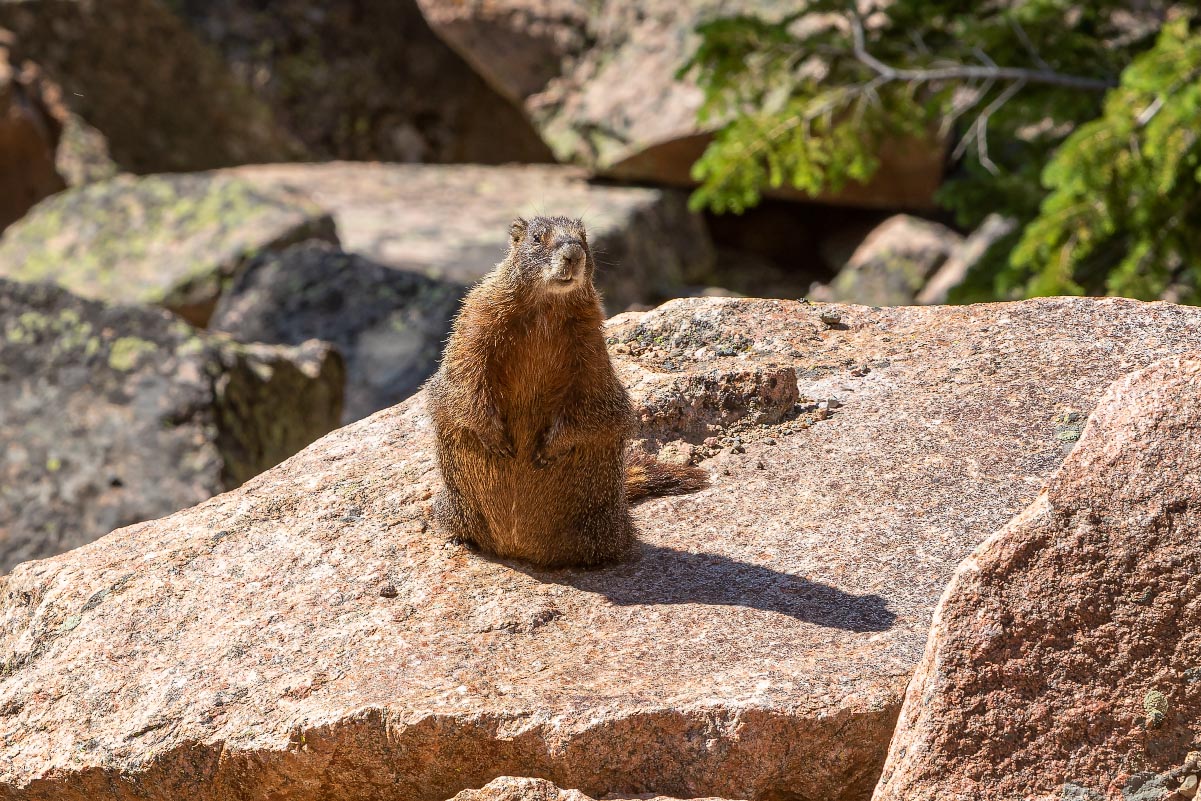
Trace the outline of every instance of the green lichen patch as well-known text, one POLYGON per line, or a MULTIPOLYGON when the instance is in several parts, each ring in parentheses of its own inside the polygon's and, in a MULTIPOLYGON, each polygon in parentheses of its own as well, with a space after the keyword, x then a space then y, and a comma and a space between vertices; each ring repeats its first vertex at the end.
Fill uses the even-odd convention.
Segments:
POLYGON ((224 173, 200 173, 179 175, 121 176, 63 192, 44 201, 0 237, 0 274, 21 281, 54 281, 85 297, 122 302, 154 303, 181 310, 210 310, 226 280, 253 254, 307 238, 336 239, 331 218, 304 196, 286 189, 265 189, 224 173))
POLYGON ((135 368, 143 355, 154 351, 157 346, 152 342, 131 336, 126 336, 115 340, 110 347, 108 363, 111 368, 118 371, 126 372, 135 368))
POLYGON ((1143 705, 1146 716, 1146 728, 1155 729, 1162 725, 1166 717, 1169 707, 1168 700, 1164 693, 1157 690, 1149 690, 1144 698, 1143 705))

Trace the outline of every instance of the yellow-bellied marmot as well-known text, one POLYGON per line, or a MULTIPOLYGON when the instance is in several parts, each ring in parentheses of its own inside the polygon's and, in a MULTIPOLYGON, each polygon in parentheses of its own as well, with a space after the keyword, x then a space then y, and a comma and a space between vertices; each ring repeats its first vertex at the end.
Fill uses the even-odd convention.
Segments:
POLYGON ((541 566, 592 566, 619 559, 629 551, 635 539, 628 502, 652 494, 686 492, 705 486, 705 473, 697 468, 664 464, 649 457, 627 457, 625 447, 633 422, 629 397, 613 370, 602 334, 603 314, 593 279, 595 265, 581 221, 558 217, 514 221, 507 258, 467 294, 437 373, 428 383, 428 403, 436 434, 438 457, 445 486, 435 502, 435 520, 448 534, 497 556, 519 558, 541 566))

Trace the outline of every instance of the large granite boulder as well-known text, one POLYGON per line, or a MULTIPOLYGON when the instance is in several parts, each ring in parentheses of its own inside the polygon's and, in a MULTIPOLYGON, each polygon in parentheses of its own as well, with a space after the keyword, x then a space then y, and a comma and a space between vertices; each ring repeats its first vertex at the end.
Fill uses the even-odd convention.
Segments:
POLYGON ((1201 743, 1201 548, 1201 351, 1190 356, 1170 358, 1118 381, 1103 397, 1072 454, 1033 503, 983 544, 958 568, 936 612, 926 654, 910 687, 882 781, 874 797, 879 801, 924 801, 985 798, 1060 799, 1180 799, 1194 797, 1201 766, 1201 743))
POLYGON ((10 56, 12 37, 8 32, 0 30, 0 230, 19 218, 39 200, 66 187, 56 168, 56 155, 63 128, 64 110, 61 105, 61 92, 31 63, 14 63, 10 56))
POLYGON ((241 0, 176 0, 171 4, 198 36, 219 51, 241 82, 269 104, 277 117, 316 157, 411 162, 459 162, 488 163, 552 161, 551 153, 518 107, 489 86, 450 48, 431 31, 414 0, 359 0, 353 3, 330 3, 299 0, 248 3, 241 0))
POLYGON ((225 338, 198 335, 184 322, 163 311, 85 301, 51 285, 21 284, 0 279, 0 574, 24 560, 52 555, 91 541, 117 527, 157 517, 197 503, 230 488, 286 458, 338 424, 342 382, 341 360, 326 344, 311 342, 296 348, 239 345, 225 338))
POLYGON ((684 194, 671 190, 590 184, 580 169, 537 165, 491 167, 468 165, 400 165, 331 163, 318 165, 270 165, 239 168, 229 172, 258 186, 300 189, 333 214, 344 249, 384 264, 463 284, 479 279, 504 257, 509 224, 516 215, 558 214, 583 217, 598 264, 597 281, 610 312, 622 311, 635 304, 650 304, 683 294, 685 285, 703 283, 714 263, 714 251, 702 218, 688 210, 684 194))
POLYGON ((227 332, 240 341, 298 344, 314 338, 334 344, 345 358, 347 378, 342 420, 351 422, 409 397, 435 369, 464 290, 461 285, 433 279, 419 273, 386 267, 323 242, 306 242, 282 251, 263 254, 242 271, 223 295, 210 322, 210 329, 227 332))
POLYGON ((262 188, 218 172, 135 177, 126 175, 65 191, 44 201, 0 237, 0 276, 23 281, 53 281, 84 297, 114 302, 160 304, 202 327, 207 321, 224 285, 253 254, 315 237, 337 242, 331 217, 300 193, 283 188, 262 188))
POLYGON ((15 33, 14 56, 36 62, 63 90, 63 100, 68 108, 105 136, 114 159, 123 169, 141 173, 202 170, 239 163, 284 160, 300 155, 304 150, 274 121, 268 108, 235 80, 218 56, 194 37, 160 0, 23 0, 0 2, 0 26, 15 33))
MULTIPOLYGON (((794 10, 795 3, 773 0, 695 0, 686 3, 664 0, 417 0, 432 27, 500 92, 523 106, 558 160, 580 164, 620 178, 691 186, 690 168, 706 146, 712 133, 697 121, 702 91, 679 71, 697 45, 696 25, 716 15, 743 12, 778 14, 794 10)), ((852 183, 840 192, 822 197, 824 201, 883 207, 930 208, 942 175, 945 148, 933 142, 899 140, 887 143, 878 155, 882 167, 868 186, 852 183)), ((775 193, 800 198, 794 189, 775 193)))
POLYGON ((644 438, 709 470, 713 486, 697 494, 651 500, 634 510, 642 541, 638 559, 596 571, 545 571, 482 557, 448 542, 429 525, 430 502, 439 485, 423 395, 334 432, 240 488, 170 517, 123 529, 72 553, 20 566, 0 584, 0 799, 321 798, 439 801, 502 776, 537 776, 596 798, 609 794, 848 800, 869 798, 878 777, 906 685, 922 654, 934 607, 953 570, 985 537, 1030 503, 1070 450, 1075 414, 1087 415, 1110 381, 1164 357, 1201 348, 1201 309, 1110 299, 1056 299, 967 307, 812 307, 796 302, 692 298, 611 321, 610 348, 643 416, 644 438))

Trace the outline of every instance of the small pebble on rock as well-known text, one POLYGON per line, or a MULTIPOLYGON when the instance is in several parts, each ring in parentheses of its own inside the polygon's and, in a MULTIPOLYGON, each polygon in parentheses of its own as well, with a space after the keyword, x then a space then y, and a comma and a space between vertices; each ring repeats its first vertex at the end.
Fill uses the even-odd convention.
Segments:
POLYGON ((837 326, 842 320, 841 316, 838 312, 831 310, 824 310, 820 313, 819 317, 822 323, 829 327, 837 326))
POLYGON ((393 584, 385 583, 379 588, 379 596, 386 598, 394 598, 398 596, 398 590, 393 584))
POLYGON ((827 408, 831 409, 835 409, 840 408, 843 404, 838 398, 832 397, 826 400, 827 408))
POLYGON ((767 445, 771 446, 777 444, 777 440, 773 438, 769 437, 762 441, 767 445))

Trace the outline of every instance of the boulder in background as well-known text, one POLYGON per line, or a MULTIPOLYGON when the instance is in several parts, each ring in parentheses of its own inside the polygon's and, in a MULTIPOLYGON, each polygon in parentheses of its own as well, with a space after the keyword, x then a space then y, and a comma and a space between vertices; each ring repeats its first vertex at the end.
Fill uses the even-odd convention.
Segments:
POLYGON ((224 338, 198 334, 187 324, 165 311, 88 302, 52 285, 24 284, 0 279, 0 574, 24 560, 49 556, 91 541, 117 527, 162 516, 209 498, 280 462, 338 424, 344 374, 339 356, 324 343, 310 342, 295 348, 238 344, 224 338))
POLYGON ((963 240, 961 236, 942 225, 908 215, 895 215, 877 226, 855 250, 848 261, 828 286, 815 286, 811 293, 815 300, 853 303, 877 306, 911 305, 932 274, 957 251, 963 240))
POLYGON ((302 156, 303 148, 275 122, 267 106, 236 81, 218 56, 193 36, 162 0, 23 0, 19 2, 0 2, 0 26, 14 32, 13 57, 37 63, 62 89, 64 105, 106 138, 113 159, 121 169, 141 173, 202 170, 239 163, 285 160, 302 156))
POLYGON ((272 108, 275 117, 318 158, 406 162, 457 162, 488 163, 553 161, 552 155, 517 105, 501 96, 430 30, 414 0, 358 0, 352 4, 294 0, 248 3, 243 0, 177 0, 171 4, 198 37, 220 53, 240 82, 272 108))
POLYGON ((342 421, 354 421, 410 396, 435 369, 464 289, 461 285, 433 279, 419 273, 386 267, 323 242, 305 242, 282 251, 263 254, 242 271, 222 297, 210 323, 211 330, 227 332, 240 341, 291 344, 317 339, 334 344, 346 360, 347 383, 342 421))
POLYGON ((684 285, 702 283, 714 264, 714 250, 702 217, 688 210, 684 194, 674 190, 598 185, 587 181, 585 172, 576 168, 544 165, 477 166, 473 165, 394 165, 339 162, 316 165, 255 165, 227 171, 256 186, 301 191, 333 214, 343 248, 381 264, 424 273, 435 279, 470 285, 505 258, 509 226, 514 216, 555 215, 583 217, 597 265, 595 280, 611 313, 681 295, 684 285))
POLYGON ((82 296, 117 303, 142 303, 163 305, 196 325, 205 326, 224 285, 252 255, 314 237, 337 242, 332 219, 302 194, 287 189, 258 187, 220 173, 144 176, 125 175, 63 192, 44 201, 0 237, 0 276, 23 281, 53 281, 82 296))
MULTIPOLYGON (((684 3, 672 0, 417 0, 433 28, 495 88, 523 107, 558 160, 582 165, 620 179, 691 187, 690 169, 709 142, 711 133, 696 120, 702 93, 690 80, 675 77, 699 41, 694 31, 699 23, 716 15, 753 12, 769 15, 791 11, 796 4, 779 0, 699 0, 684 3)), ((929 208, 942 178, 945 146, 936 141, 899 140, 886 143, 878 155, 881 167, 868 186, 852 183, 842 191, 820 197, 823 202, 880 207, 929 208)), ((798 199, 811 199, 793 189, 769 193, 798 199)))

